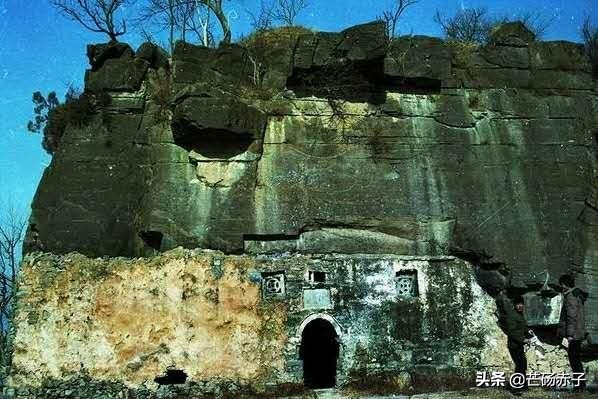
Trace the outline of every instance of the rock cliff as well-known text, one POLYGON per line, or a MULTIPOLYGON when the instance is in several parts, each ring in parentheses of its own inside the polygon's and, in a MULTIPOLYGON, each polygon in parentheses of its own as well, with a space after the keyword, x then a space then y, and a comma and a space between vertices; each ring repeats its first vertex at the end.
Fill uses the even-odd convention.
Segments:
POLYGON ((162 51, 146 43, 135 53, 126 45, 89 47, 91 68, 86 75, 86 91, 103 98, 89 126, 68 128, 58 150, 45 173, 33 205, 29 247, 57 253, 77 251, 94 256, 140 256, 181 246, 217 249, 240 254, 252 241, 281 242, 305 252, 377 252, 403 254, 456 254, 484 264, 505 264, 515 271, 516 284, 544 282, 543 270, 549 270, 551 282, 570 266, 589 271, 596 268, 596 147, 597 89, 581 45, 565 42, 534 42, 521 30, 496 32, 493 44, 478 49, 421 36, 402 37, 387 44, 382 24, 372 23, 333 33, 279 33, 249 43, 249 47, 233 45, 213 50, 179 42, 170 63, 162 51))
MULTIPOLYGON (((68 126, 36 193, 25 252, 80 253, 92 257, 148 257, 179 247, 218 250, 227 255, 277 256, 283 253, 328 254, 333 257, 382 254, 400 257, 450 257, 471 263, 479 283, 487 290, 509 270, 511 288, 531 292, 556 281, 562 272, 575 271, 581 286, 591 292, 588 307, 598 307, 598 87, 581 45, 568 42, 538 42, 519 24, 506 24, 496 31, 488 46, 474 47, 423 36, 401 37, 388 42, 383 24, 371 23, 334 33, 282 30, 251 37, 243 44, 211 49, 178 42, 171 58, 149 42, 134 51, 126 44, 89 46, 90 70, 86 72, 85 91, 96 99, 97 111, 86 126, 68 126)), ((598 321, 596 312, 588 314, 587 326, 597 339, 598 321)))

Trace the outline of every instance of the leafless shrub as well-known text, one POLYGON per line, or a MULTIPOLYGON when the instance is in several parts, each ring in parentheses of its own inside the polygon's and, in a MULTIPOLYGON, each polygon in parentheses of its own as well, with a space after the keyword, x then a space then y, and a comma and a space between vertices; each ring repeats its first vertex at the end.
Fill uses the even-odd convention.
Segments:
POLYGON ((536 38, 541 38, 553 24, 554 19, 535 12, 529 12, 513 17, 491 17, 486 8, 471 8, 460 10, 451 17, 444 16, 440 11, 436 11, 434 21, 440 25, 447 39, 454 41, 467 43, 488 44, 491 33, 497 27, 505 23, 519 21, 534 34, 536 38))
POLYGON ((252 21, 251 24, 254 32, 263 32, 268 30, 272 28, 274 23, 274 5, 267 0, 260 0, 260 8, 257 13, 253 13, 249 11, 247 11, 252 21))
POLYGON ((584 43, 585 51, 592 65, 595 78, 598 77, 598 26, 592 24, 589 17, 586 17, 582 26, 581 32, 584 43))
MULTIPOLYGON (((145 26, 149 24, 154 24, 161 30, 168 30, 168 42, 171 53, 173 51, 176 38, 176 33, 179 27, 182 26, 181 17, 185 18, 184 11, 180 10, 187 5, 179 0, 148 0, 144 7, 142 8, 138 19, 138 23, 143 26, 142 31, 147 31, 145 26)), ((183 28, 183 37, 185 31, 183 28)))
POLYGON ((548 17, 542 14, 533 12, 528 12, 511 19, 507 19, 502 22, 508 22, 519 21, 523 23, 525 27, 531 31, 535 35, 536 39, 541 39, 551 27, 555 21, 555 17, 548 17))
POLYGON ((489 17, 486 8, 467 8, 459 11, 451 17, 447 17, 437 10, 433 20, 440 25, 443 32, 447 39, 459 42, 484 44, 488 42, 490 32, 494 24, 493 20, 489 17))
POLYGON ((25 228, 27 221, 23 214, 17 211, 16 207, 11 204, 5 204, 0 211, 0 359, 4 360, 9 351, 8 348, 8 339, 9 323, 11 318, 12 302, 15 295, 17 272, 20 260, 20 252, 25 232, 25 228))
POLYGON ((61 11, 65 16, 78 23, 88 30, 94 32, 107 34, 111 41, 117 41, 117 38, 127 32, 126 22, 123 18, 120 23, 115 22, 115 16, 125 3, 125 0, 51 0, 51 4, 61 11))
POLYGON ((165 71, 161 70, 159 71, 152 71, 149 73, 148 84, 148 93, 149 97, 156 106, 157 104, 157 111, 154 116, 154 120, 159 123, 168 121, 169 117, 168 111, 172 101, 172 93, 170 76, 165 71))
POLYGON ((282 24, 286 26, 295 26, 296 19, 301 12, 308 7, 308 0, 277 0, 277 1, 273 10, 273 15, 274 19, 278 21, 282 24))
POLYGON ((397 32, 398 25, 401 17, 403 15, 407 8, 418 3, 419 0, 396 0, 394 3, 394 7, 388 10, 384 11, 380 19, 384 21, 386 25, 387 37, 389 40, 395 37, 397 32))

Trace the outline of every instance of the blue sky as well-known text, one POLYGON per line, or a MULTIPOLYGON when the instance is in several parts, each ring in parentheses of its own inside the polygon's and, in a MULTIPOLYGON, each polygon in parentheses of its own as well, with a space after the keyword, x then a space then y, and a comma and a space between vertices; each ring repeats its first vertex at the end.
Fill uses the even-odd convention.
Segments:
MULTIPOLYGON (((62 98, 69 82, 81 87, 87 63, 85 52, 86 43, 106 41, 102 35, 87 32, 74 23, 62 17, 52 8, 47 0, 0 0, 0 188, 0 204, 9 200, 26 212, 43 171, 51 159, 41 147, 41 136, 26 132, 26 125, 32 114, 31 92, 39 90, 45 93, 55 89, 62 98)), ((489 11, 498 15, 520 15, 528 11, 538 11, 549 17, 554 17, 554 24, 546 35, 544 40, 564 40, 579 41, 579 30, 584 15, 590 15, 594 23, 598 23, 598 0, 422 0, 408 10, 400 27, 400 32, 441 36, 440 30, 432 20, 436 8, 449 15, 455 9, 469 7, 486 7, 489 11)), ((336 31, 351 25, 374 20, 392 0, 310 0, 310 6, 299 18, 299 23, 318 30, 336 31)), ((234 37, 248 31, 250 21, 246 9, 256 9, 259 0, 231 0, 228 7, 229 14, 237 17, 232 20, 234 37)), ((139 36, 132 32, 121 39, 132 44, 136 48, 140 42, 139 36)))

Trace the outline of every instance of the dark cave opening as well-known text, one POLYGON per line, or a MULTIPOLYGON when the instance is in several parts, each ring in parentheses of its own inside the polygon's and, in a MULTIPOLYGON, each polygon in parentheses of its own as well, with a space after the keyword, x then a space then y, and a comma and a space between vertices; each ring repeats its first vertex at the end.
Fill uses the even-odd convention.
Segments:
POLYGON ((156 231, 139 231, 139 236, 144 242, 147 246, 153 249, 158 251, 161 249, 163 237, 163 233, 156 231))
POLYGON ((303 361, 303 373, 305 386, 312 389, 331 388, 336 385, 336 376, 337 360, 339 356, 339 341, 335 330, 331 323, 323 319, 315 319, 307 324, 302 333, 302 337, 300 349, 300 357, 303 361))
POLYGON ((229 159, 246 152, 254 140, 252 134, 248 132, 244 132, 240 133, 224 129, 210 128, 201 128, 186 120, 182 119, 175 122, 172 126, 174 142, 181 147, 188 151, 193 151, 207 158, 214 159, 229 159))
POLYGON ((162 385, 167 385, 184 384, 187 378, 187 374, 183 370, 175 369, 167 369, 165 375, 157 376, 154 380, 157 384, 162 385))
POLYGON ((354 102, 367 102, 373 104, 383 104, 386 100, 386 92, 393 92, 419 94, 436 94, 441 92, 441 80, 425 78, 392 77, 384 74, 384 57, 372 60, 362 61, 341 61, 331 64, 307 69, 301 68, 295 68, 292 75, 287 80, 286 87, 294 92, 300 97, 316 96, 316 97, 354 102))

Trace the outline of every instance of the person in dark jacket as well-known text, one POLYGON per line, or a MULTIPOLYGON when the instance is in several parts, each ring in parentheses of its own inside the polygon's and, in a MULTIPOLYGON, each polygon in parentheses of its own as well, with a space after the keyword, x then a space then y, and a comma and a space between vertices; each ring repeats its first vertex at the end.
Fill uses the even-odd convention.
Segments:
MULTIPOLYGON (((568 356, 571 368, 573 373, 584 373, 584 369, 580 357, 581 343, 586 337, 585 327, 584 304, 587 298, 587 294, 580 289, 575 287, 575 281, 572 275, 566 274, 559 279, 559 283, 563 290, 563 297, 558 330, 559 336, 565 338, 567 343, 568 356)), ((582 381, 578 389, 585 390, 585 380, 582 381)))
MULTIPOLYGON (((522 296, 517 296, 512 302, 503 290, 496 298, 498 317, 498 324, 508 338, 507 345, 510 354, 515 366, 515 373, 526 375, 527 367, 527 362, 524 345, 528 340, 528 327, 523 313, 524 307, 524 302, 522 296)), ((514 395, 520 395, 527 386, 524 388, 516 389, 512 387, 508 387, 514 395)))

